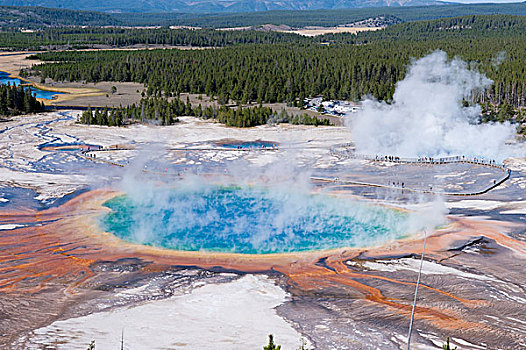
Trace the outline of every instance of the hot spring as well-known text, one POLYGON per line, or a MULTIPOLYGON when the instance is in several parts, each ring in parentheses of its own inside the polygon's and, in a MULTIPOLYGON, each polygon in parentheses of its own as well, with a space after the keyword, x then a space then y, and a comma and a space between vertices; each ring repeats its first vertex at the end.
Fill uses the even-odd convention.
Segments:
POLYGON ((112 210, 101 219, 102 227, 125 241, 152 246, 185 251, 206 251, 251 254, 262 254, 320 250, 348 247, 360 247, 371 246, 407 235, 409 228, 409 215, 400 211, 379 206, 371 205, 344 197, 280 189, 254 187, 220 186, 195 187, 163 188, 149 189, 147 193, 122 195, 107 201, 104 205, 112 210))
POLYGON ((230 149, 259 149, 274 148, 278 146, 277 142, 259 140, 255 141, 243 141, 227 140, 215 142, 218 146, 230 149))

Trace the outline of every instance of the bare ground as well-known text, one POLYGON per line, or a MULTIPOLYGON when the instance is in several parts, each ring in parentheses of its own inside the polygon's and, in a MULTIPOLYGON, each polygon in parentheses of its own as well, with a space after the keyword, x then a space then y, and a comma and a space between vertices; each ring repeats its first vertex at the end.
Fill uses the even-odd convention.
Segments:
POLYGON ((300 35, 312 37, 332 33, 349 33, 353 34, 364 31, 375 31, 381 29, 381 27, 314 27, 310 28, 305 28, 289 31, 300 35))
POLYGON ((220 28, 216 30, 225 31, 235 31, 248 30, 256 28, 265 31, 271 31, 289 33, 294 33, 299 35, 311 37, 316 36, 332 33, 349 33, 353 34, 364 31, 373 31, 383 29, 383 27, 355 26, 342 26, 328 27, 312 26, 301 28, 293 28, 289 26, 285 25, 277 25, 267 24, 257 27, 240 27, 220 28))
POLYGON ((83 107, 92 106, 103 107, 107 106, 110 107, 126 106, 134 103, 138 103, 142 98, 141 94, 144 89, 144 85, 139 83, 129 82, 109 82, 89 83, 67 82, 62 82, 58 83, 52 83, 52 86, 61 90, 72 91, 79 88, 87 88, 95 92, 84 94, 75 94, 59 95, 57 99, 52 102, 53 105, 60 106, 78 106, 83 107), (115 94, 111 92, 113 85, 117 90, 115 94))
POLYGON ((27 60, 26 58, 31 55, 38 52, 0 52, 0 70, 7 72, 14 75, 19 75, 21 69, 30 67, 34 64, 38 64, 43 62, 36 60, 27 60))

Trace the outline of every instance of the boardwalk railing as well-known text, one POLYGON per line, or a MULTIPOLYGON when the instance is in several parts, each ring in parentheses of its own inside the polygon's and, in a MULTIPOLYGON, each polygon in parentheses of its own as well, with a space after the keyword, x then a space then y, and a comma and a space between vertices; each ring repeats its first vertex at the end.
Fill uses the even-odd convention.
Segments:
POLYGON ((477 191, 467 192, 451 192, 429 189, 419 189, 408 187, 392 186, 353 180, 342 180, 335 178, 311 177, 311 180, 323 182, 331 182, 336 184, 356 186, 373 187, 379 188, 392 189, 402 191, 421 193, 428 194, 442 195, 453 196, 472 196, 481 195, 486 193, 492 190, 500 185, 506 181, 510 178, 511 172, 509 171, 500 179, 494 183, 482 189, 477 191))
POLYGON ((350 144, 345 144, 337 147, 331 147, 330 152, 334 155, 345 158, 359 159, 372 161, 385 162, 389 162, 407 164, 439 165, 442 164, 467 163, 498 168, 504 171, 509 171, 503 164, 498 163, 494 160, 487 160, 481 157, 456 156, 434 157, 402 157, 391 155, 369 155, 356 153, 350 144))
POLYGON ((418 189, 396 186, 389 186, 378 184, 356 181, 341 181, 338 179, 312 178, 314 180, 339 183, 351 185, 377 187, 401 190, 404 191, 456 196, 469 196, 480 195, 488 192, 497 187, 509 179, 511 175, 511 170, 504 165, 496 162, 495 160, 486 160, 481 157, 451 156, 443 157, 414 157, 414 158, 389 155, 376 155, 374 156, 356 153, 353 148, 353 144, 345 144, 335 147, 331 147, 330 151, 333 155, 344 158, 360 159, 377 162, 387 162, 403 164, 434 165, 462 163, 473 164, 500 169, 504 173, 501 178, 494 180, 493 183, 478 191, 466 192, 451 192, 429 189, 418 189))

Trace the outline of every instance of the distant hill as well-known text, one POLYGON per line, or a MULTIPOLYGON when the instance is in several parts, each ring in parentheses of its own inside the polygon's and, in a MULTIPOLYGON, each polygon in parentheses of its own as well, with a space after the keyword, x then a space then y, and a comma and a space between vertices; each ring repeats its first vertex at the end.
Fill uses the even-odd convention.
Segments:
POLYGON ((118 25, 121 23, 109 14, 94 12, 57 9, 37 7, 22 7, 0 6, 0 27, 7 28, 16 28, 20 27, 27 28, 58 27, 83 25, 84 26, 97 26, 118 25))
POLYGON ((515 15, 526 16, 526 3, 510 3, 508 4, 473 4, 438 6, 401 6, 322 10, 285 10, 232 13, 198 14, 172 12, 152 13, 104 13, 89 11, 81 11, 36 7, 22 7, 0 6, 0 28, 27 28, 32 29, 52 27, 83 26, 188 26, 210 28, 241 27, 248 26, 261 26, 266 24, 283 25, 298 28, 309 26, 334 26, 358 22, 367 19, 383 17, 392 19, 391 23, 405 22, 471 15, 490 15, 494 14, 515 15))
POLYGON ((158 12, 197 13, 218 13, 249 12, 279 10, 302 10, 358 8, 391 6, 395 7, 402 6, 436 5, 445 3, 435 0, 153 0, 107 0, 103 1, 87 0, 0 0, 0 5, 7 6, 35 6, 107 12, 158 12))
POLYGON ((114 18, 120 21, 136 25, 151 25, 155 23, 159 25, 182 25, 212 28, 255 26, 267 24, 286 25, 293 27, 318 26, 333 26, 351 23, 380 16, 396 17, 403 22, 417 21, 471 15, 490 15, 497 14, 526 16, 526 3, 508 3, 506 4, 453 4, 445 6, 421 6, 377 7, 346 9, 270 11, 237 13, 225 13, 206 15, 198 15, 171 13, 153 13, 145 14, 131 13, 113 14, 114 18))

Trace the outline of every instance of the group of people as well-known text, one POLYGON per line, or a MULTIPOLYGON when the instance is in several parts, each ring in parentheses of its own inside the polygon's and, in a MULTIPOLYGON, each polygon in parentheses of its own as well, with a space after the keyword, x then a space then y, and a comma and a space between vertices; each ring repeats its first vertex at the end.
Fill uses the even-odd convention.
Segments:
MULTIPOLYGON (((433 164, 437 164, 455 162, 471 162, 490 165, 497 166, 496 160, 485 160, 481 158, 477 157, 470 158, 465 156, 444 157, 438 158, 423 156, 425 157, 419 157, 413 160, 411 159, 405 159, 404 162, 428 163, 433 164)), ((376 155, 374 160, 379 161, 400 162, 401 158, 398 156, 388 156, 390 155, 382 156, 376 155)))
POLYGON ((380 156, 376 155, 375 160, 378 161, 387 161, 396 162, 400 161, 400 157, 394 156, 380 156))
POLYGON ((389 184, 390 185, 393 187, 396 187, 405 188, 405 184, 404 182, 400 182, 396 181, 398 182, 393 181, 392 184, 393 185, 389 184))

